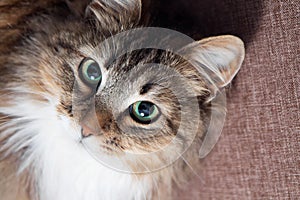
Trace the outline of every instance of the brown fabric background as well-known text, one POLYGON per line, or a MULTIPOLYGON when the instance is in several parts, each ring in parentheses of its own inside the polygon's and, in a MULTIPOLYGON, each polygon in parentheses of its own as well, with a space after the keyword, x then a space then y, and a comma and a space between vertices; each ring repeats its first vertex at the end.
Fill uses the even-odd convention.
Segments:
POLYGON ((206 36, 230 33, 240 37, 246 42, 246 59, 228 94, 228 113, 226 123, 221 137, 215 148, 203 162, 203 169, 200 173, 203 180, 196 179, 191 182, 188 187, 178 199, 300 199, 300 44, 300 0, 186 0, 178 0, 161 3, 155 23, 161 26, 178 29, 195 37, 200 36, 206 36))

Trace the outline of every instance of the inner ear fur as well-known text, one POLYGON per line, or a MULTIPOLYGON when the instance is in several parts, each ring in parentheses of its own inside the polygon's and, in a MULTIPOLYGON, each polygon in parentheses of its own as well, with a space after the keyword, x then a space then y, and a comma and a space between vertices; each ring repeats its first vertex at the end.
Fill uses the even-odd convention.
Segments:
POLYGON ((244 44, 241 39, 237 37, 228 35, 221 36, 211 37, 194 42, 184 47, 181 51, 181 55, 184 55, 185 59, 192 64, 193 67, 197 69, 200 74, 206 79, 211 86, 210 90, 217 90, 226 86, 229 84, 238 72, 243 62, 245 53, 244 44))

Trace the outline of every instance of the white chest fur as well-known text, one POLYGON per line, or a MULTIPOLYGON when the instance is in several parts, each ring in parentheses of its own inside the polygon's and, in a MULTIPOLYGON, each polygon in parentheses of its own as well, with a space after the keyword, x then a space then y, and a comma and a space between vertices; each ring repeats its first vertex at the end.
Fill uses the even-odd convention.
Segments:
POLYGON ((16 121, 10 123, 20 126, 19 130, 15 134, 8 145, 15 146, 22 146, 26 144, 29 148, 23 159, 20 168, 21 171, 29 167, 35 179, 38 193, 37 197, 42 200, 91 200, 146 199, 150 198, 151 183, 145 179, 137 179, 134 174, 128 174, 116 171, 105 166, 96 161, 83 147, 78 141, 78 131, 72 126, 67 118, 58 119, 55 107, 42 108, 35 104, 22 102, 21 107, 17 106, 10 109, 3 109, 4 113, 13 115, 17 113, 23 117, 19 120, 30 121, 27 123, 20 123, 16 121))
MULTIPOLYGON (((141 181, 135 180, 134 175, 121 173, 102 165, 91 157, 82 146, 63 136, 56 135, 53 139, 46 136, 40 143, 39 152, 42 152, 40 156, 41 159, 37 166, 42 174, 38 181, 39 183, 41 199, 50 200, 54 199, 65 200, 75 199, 82 200, 116 199, 138 199, 144 199, 143 197, 149 190, 149 186, 141 181)), ((67 133, 57 131, 56 134, 65 134, 67 133)), ((50 130, 47 134, 54 134, 50 130)))

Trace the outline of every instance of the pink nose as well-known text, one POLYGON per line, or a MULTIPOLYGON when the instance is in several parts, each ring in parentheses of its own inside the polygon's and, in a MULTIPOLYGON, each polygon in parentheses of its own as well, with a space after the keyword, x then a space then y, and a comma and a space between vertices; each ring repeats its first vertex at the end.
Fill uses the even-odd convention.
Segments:
POLYGON ((92 135, 95 135, 96 133, 96 131, 85 125, 81 125, 82 129, 82 132, 81 130, 82 137, 88 137, 92 135))

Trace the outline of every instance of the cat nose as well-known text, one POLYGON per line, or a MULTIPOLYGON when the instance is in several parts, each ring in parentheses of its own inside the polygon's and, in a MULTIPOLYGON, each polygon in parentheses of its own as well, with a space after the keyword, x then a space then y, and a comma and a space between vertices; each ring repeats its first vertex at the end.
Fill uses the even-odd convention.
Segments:
POLYGON ((96 136, 101 135, 107 132, 110 132, 113 127, 114 123, 111 112, 108 112, 108 110, 98 108, 97 110, 93 110, 86 113, 84 117, 79 121, 79 125, 82 127, 81 132, 82 138, 85 138, 93 135, 96 136))
POLYGON ((89 127, 85 125, 81 125, 82 129, 81 130, 81 134, 83 138, 89 137, 90 136, 95 135, 96 131, 89 127))
POLYGON ((85 138, 94 135, 100 135, 101 133, 101 132, 97 119, 96 115, 92 112, 88 112, 84 117, 81 121, 80 119, 79 125, 81 126, 81 134, 82 138, 85 138))

